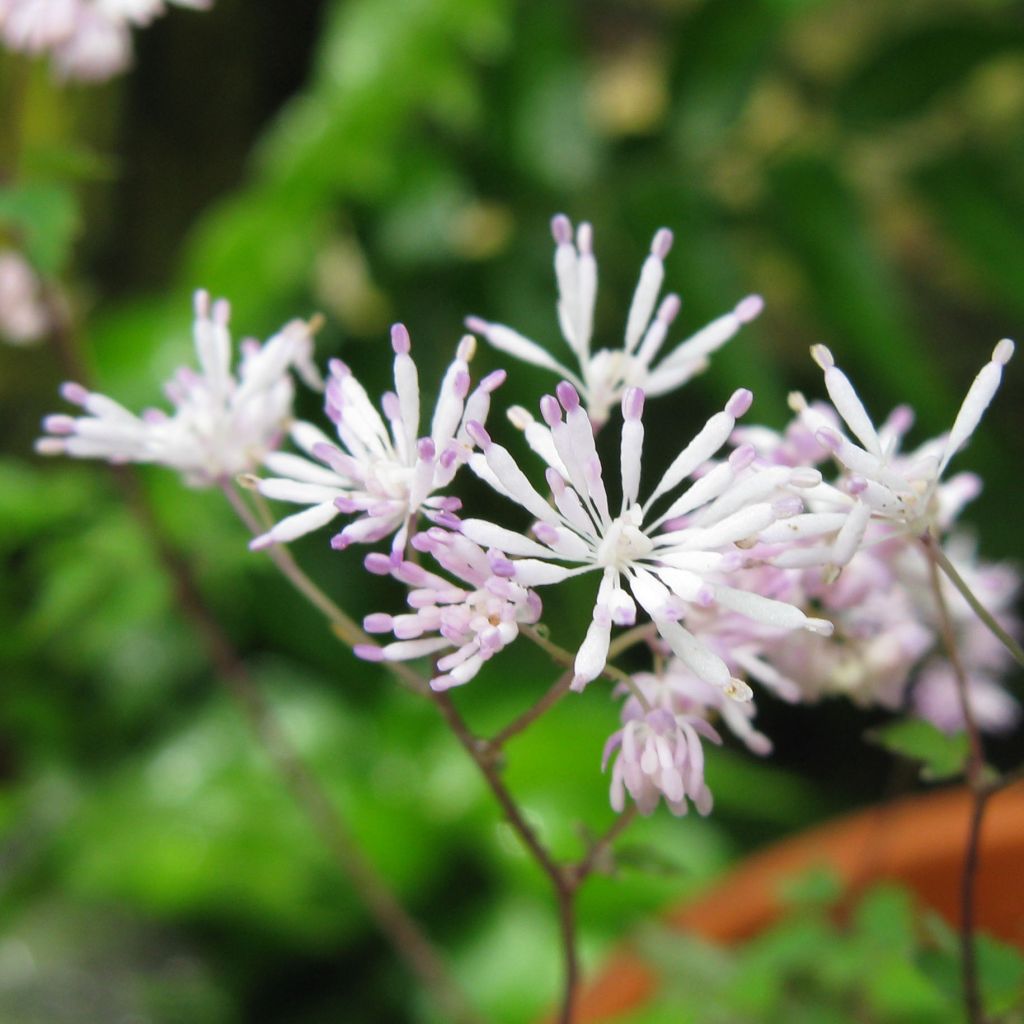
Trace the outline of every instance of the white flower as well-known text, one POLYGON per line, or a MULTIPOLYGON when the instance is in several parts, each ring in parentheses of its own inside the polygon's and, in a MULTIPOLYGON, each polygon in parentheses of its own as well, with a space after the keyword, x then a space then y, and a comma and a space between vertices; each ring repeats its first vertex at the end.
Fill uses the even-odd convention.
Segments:
MULTIPOLYGON (((0 0, 0 38, 9 49, 35 55, 50 51, 58 77, 86 81, 100 81, 126 70, 131 65, 132 51, 131 27, 146 25, 166 11, 165 0, 0 0)), ((195 9, 208 9, 213 0, 166 0, 178 5, 195 9)))
POLYGON ((30 345, 42 339, 50 325, 50 317, 42 299, 40 283, 35 273, 24 258, 13 250, 0 250, 0 337, 15 345, 30 345))
POLYGON ((701 815, 708 815, 714 801, 704 779, 704 757, 700 736, 717 743, 722 742, 714 729, 700 716, 675 715, 661 707, 648 712, 626 713, 624 726, 607 741, 601 765, 604 771, 611 753, 618 751, 612 772, 610 799, 613 810, 623 811, 627 790, 642 814, 651 815, 662 796, 674 816, 687 814, 687 799, 692 800, 701 815))
POLYGON ((495 347, 525 361, 555 372, 575 385, 594 424, 600 428, 628 387, 640 387, 649 397, 672 391, 708 367, 708 356, 727 342, 741 327, 759 314, 764 304, 759 296, 747 296, 732 312, 718 318, 678 346, 655 367, 651 367, 681 306, 679 296, 670 294, 656 307, 664 275, 664 259, 672 245, 672 233, 663 227, 655 235, 628 312, 622 349, 591 351, 598 267, 593 253, 591 225, 584 223, 578 227, 574 245, 572 224, 567 217, 558 214, 551 223, 556 244, 555 269, 558 288, 558 319, 564 338, 580 366, 578 374, 554 358, 544 348, 505 325, 490 323, 475 316, 466 320, 467 326, 495 347))
MULTIPOLYGON (((1000 385, 1003 368, 1013 355, 1014 343, 1005 338, 995 346, 991 359, 975 378, 947 435, 931 440, 912 453, 902 453, 899 445, 913 418, 908 407, 899 407, 881 429, 876 429, 849 379, 835 364, 832 354, 823 344, 812 347, 812 355, 824 371, 826 387, 835 409, 859 444, 845 436, 797 397, 797 406, 819 443, 831 452, 844 471, 838 484, 813 511, 823 513, 815 520, 806 520, 805 536, 833 534, 833 544, 817 552, 818 564, 845 565, 859 548, 870 520, 879 520, 889 525, 891 535, 917 536, 947 529, 963 503, 976 493, 977 477, 957 476, 943 486, 940 481, 951 459, 967 444, 1000 385)), ((811 565, 816 553, 809 549, 778 565, 811 565)))
POLYGON ((483 664, 518 637, 520 623, 536 623, 541 615, 541 603, 536 594, 511 579, 512 565, 499 551, 486 552, 463 536, 436 527, 413 537, 412 544, 417 550, 429 552, 439 564, 468 587, 457 585, 409 561, 398 561, 380 553, 370 553, 365 566, 374 573, 390 575, 412 588, 408 598, 411 613, 395 616, 380 613, 367 616, 363 626, 369 633, 393 633, 397 640, 384 646, 356 645, 355 654, 370 661, 405 661, 433 654, 452 648, 456 649, 436 662, 437 673, 429 682, 434 691, 465 684, 477 675, 483 664))
POLYGON ((644 504, 638 502, 643 442, 643 391, 632 387, 624 394, 621 451, 622 502, 618 515, 611 513, 591 424, 572 385, 563 381, 557 388, 558 400, 546 395, 540 404, 547 430, 534 423, 532 445, 548 463, 547 480, 553 494, 553 506, 534 488, 508 451, 492 441, 480 424, 470 423, 470 432, 483 451, 472 466, 496 488, 536 517, 535 540, 481 520, 464 520, 461 530, 474 541, 516 557, 516 579, 527 587, 549 584, 595 570, 602 575, 591 625, 575 660, 574 688, 580 689, 604 671, 612 626, 634 624, 639 602, 675 654, 702 679, 747 699, 750 687, 731 677, 726 662, 681 624, 689 607, 715 604, 782 629, 804 628, 829 633, 831 624, 808 616, 792 605, 714 582, 718 574, 736 570, 743 561, 736 544, 749 544, 769 525, 802 509, 798 497, 778 493, 788 486, 808 486, 821 479, 815 470, 782 467, 754 470, 752 449, 743 447, 699 477, 660 514, 654 515, 653 506, 701 468, 721 448, 753 398, 748 390, 739 390, 678 455, 644 504))
POLYGON ((429 435, 420 437, 420 391, 416 366, 411 357, 409 334, 400 323, 392 328, 395 391, 382 396, 383 418, 346 365, 332 360, 326 394, 326 412, 335 425, 341 448, 310 423, 297 423, 291 432, 294 442, 312 459, 285 453, 270 455, 265 464, 277 476, 255 482, 260 492, 269 498, 309 506, 303 511, 287 517, 250 544, 253 549, 290 541, 324 526, 342 513, 360 515, 331 540, 333 547, 341 549, 352 543, 371 543, 395 533, 393 550, 403 550, 414 518, 419 512, 439 523, 460 506, 457 499, 436 494, 448 486, 473 449, 464 424, 469 420, 486 420, 491 392, 505 380, 504 371, 495 371, 483 379, 471 395, 468 363, 476 343, 470 335, 463 338, 442 382, 429 435))
POLYGON ((195 344, 201 371, 182 367, 164 388, 175 408, 172 415, 152 408, 137 416, 112 399, 70 382, 62 387, 64 398, 86 410, 86 416, 51 415, 44 420, 44 428, 51 436, 40 439, 35 447, 43 454, 103 459, 112 462, 158 463, 180 472, 191 486, 210 486, 257 468, 269 451, 277 445, 291 422, 294 387, 288 371, 295 367, 312 386, 320 382, 311 360, 312 338, 307 323, 293 321, 263 345, 251 340, 243 342, 237 376, 232 372, 231 340, 228 330, 229 306, 223 299, 211 305, 207 293, 198 291, 195 301, 195 344))

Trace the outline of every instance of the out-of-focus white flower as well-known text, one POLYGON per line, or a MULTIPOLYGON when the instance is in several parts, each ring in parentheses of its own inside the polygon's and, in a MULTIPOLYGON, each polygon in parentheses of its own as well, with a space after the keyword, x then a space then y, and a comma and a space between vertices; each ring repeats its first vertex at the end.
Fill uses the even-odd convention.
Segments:
POLYGON ((681 305, 678 295, 670 294, 658 305, 658 297, 664 277, 664 259, 672 246, 673 234, 663 227, 656 234, 639 279, 627 317, 622 349, 591 351, 597 284, 597 264, 593 253, 591 225, 584 223, 577 229, 574 243, 572 223, 562 214, 552 220, 552 231, 556 244, 554 264, 558 288, 558 317, 561 331, 580 368, 578 374, 550 355, 546 349, 509 327, 471 316, 466 325, 495 347, 529 363, 551 370, 575 385, 595 427, 601 427, 628 387, 638 387, 651 397, 676 389, 708 366, 708 357, 760 313, 764 303, 759 296, 747 296, 729 313, 711 322, 652 367, 681 305))
POLYGON ((25 259, 18 253, 12 250, 0 250, 0 338, 16 345, 29 345, 40 341, 45 335, 50 325, 50 316, 42 299, 40 281, 25 259))
POLYGON ((511 579, 512 565, 499 551, 485 552, 466 537, 436 527, 414 536, 411 543, 418 550, 430 553, 441 566, 466 586, 458 585, 409 561, 398 561, 381 553, 370 553, 365 564, 371 572, 390 575, 412 588, 408 598, 411 613, 395 616, 379 613, 366 617, 364 627, 369 633, 392 633, 397 640, 384 646, 356 645, 355 654, 368 660, 405 661, 455 648, 436 662, 437 673, 430 681, 432 689, 443 690, 469 682, 479 671, 485 662, 518 638, 520 623, 536 623, 541 615, 541 603, 536 594, 511 579))
POLYGON ((808 497, 816 516, 802 521, 802 536, 833 536, 831 542, 783 557, 777 565, 829 564, 836 571, 853 557, 863 540, 869 521, 880 521, 888 525, 886 536, 916 536, 947 531, 961 506, 975 494, 980 482, 972 475, 959 475, 943 486, 940 481, 951 459, 967 444, 1000 385, 1003 369, 1015 351, 1013 342, 1005 338, 995 346, 991 359, 975 378, 947 435, 931 440, 909 454, 900 451, 901 440, 914 419, 908 407, 899 407, 881 429, 876 429, 849 379, 835 364, 832 354, 823 344, 812 347, 812 355, 824 371, 825 383, 834 407, 859 444, 849 438, 796 396, 800 414, 820 444, 829 450, 844 471, 834 487, 808 497))
POLYGON ((130 66, 132 55, 131 26, 144 26, 166 12, 167 3, 199 10, 209 9, 213 0, 0 0, 0 40, 9 49, 34 55, 50 52, 59 78, 98 82, 124 71, 130 66))
POLYGON ((267 453, 277 445, 291 422, 294 388, 289 371, 296 368, 311 386, 319 386, 319 376, 312 362, 312 337, 308 324, 294 320, 263 345, 253 340, 243 341, 237 376, 232 371, 231 339, 228 330, 229 306, 223 299, 211 305, 206 292, 198 292, 195 301, 195 343, 201 371, 182 367, 164 388, 175 409, 171 414, 152 408, 137 416, 114 400, 70 382, 61 389, 65 399, 85 409, 85 416, 51 415, 43 423, 49 435, 37 441, 36 449, 43 454, 103 459, 115 463, 133 462, 161 464, 177 471, 193 486, 211 486, 258 468, 267 453))
POLYGON ((692 801, 701 815, 708 815, 714 801, 704 779, 704 756, 700 737, 719 743, 721 738, 705 719, 698 716, 675 715, 664 708, 655 708, 646 713, 637 706, 624 712, 624 726, 609 738, 604 750, 602 764, 604 771, 611 755, 618 751, 612 770, 610 797, 611 807, 619 813, 624 809, 627 791, 643 815, 652 814, 662 796, 673 815, 685 815, 688 809, 688 799, 692 801))
POLYGON ((459 508, 459 500, 436 493, 448 486, 473 449, 465 425, 470 420, 485 421, 492 391, 504 381, 504 371, 495 371, 484 378, 470 395, 469 363, 476 341, 468 335, 462 339, 442 382, 429 435, 420 437, 420 389, 407 328, 397 323, 392 329, 395 391, 382 396, 383 418, 347 366, 337 360, 331 363, 326 395, 326 412, 335 425, 341 448, 310 423, 297 423, 292 430, 292 439, 311 459, 283 452, 270 456, 265 463, 276 476, 255 482, 260 492, 269 498, 309 506, 301 512, 288 516, 250 544, 253 550, 290 541, 326 525, 340 514, 359 515, 331 540, 339 550, 353 543, 372 543, 394 534, 393 550, 403 551, 414 517, 420 513, 443 524, 446 514, 459 508))
POLYGON ((621 441, 622 502, 618 515, 611 513, 591 424, 572 385, 562 381, 555 396, 544 396, 540 407, 547 427, 535 423, 529 442, 548 464, 546 475, 553 497, 553 506, 532 485, 507 449, 493 442, 479 423, 471 423, 468 430, 484 454, 473 459, 473 468, 497 490, 524 507, 538 520, 533 529, 535 540, 483 520, 466 519, 461 530, 479 544, 500 549, 515 559, 516 579, 526 586, 547 585, 594 570, 602 573, 592 623, 575 659, 573 688, 580 689, 601 674, 606 663, 612 624, 631 625, 636 621, 637 603, 645 610, 670 648, 698 677, 742 699, 750 698, 750 687, 731 676, 727 663, 681 623, 690 608, 717 605, 780 629, 802 628, 828 634, 832 626, 785 602, 731 587, 718 581, 743 565, 739 545, 750 545, 766 527, 801 510, 800 500, 792 492, 778 498, 781 489, 817 484, 821 476, 816 470, 775 467, 758 472, 752 470, 753 449, 741 448, 699 477, 658 515, 653 506, 706 465, 725 442, 753 398, 749 391, 739 390, 678 455, 644 504, 638 501, 643 445, 643 391, 630 387, 622 399, 624 419, 621 441))

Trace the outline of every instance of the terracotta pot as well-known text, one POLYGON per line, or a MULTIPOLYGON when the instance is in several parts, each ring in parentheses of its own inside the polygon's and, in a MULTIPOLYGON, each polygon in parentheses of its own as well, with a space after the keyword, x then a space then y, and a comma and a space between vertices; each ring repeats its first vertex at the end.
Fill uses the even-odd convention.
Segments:
MULTIPOLYGON (((703 896, 668 915, 669 927, 691 931, 713 942, 727 944, 748 938, 775 922, 783 911, 778 897, 784 881, 819 866, 829 867, 842 881, 848 898, 878 881, 900 881, 954 926, 958 923, 960 874, 971 809, 970 794, 962 788, 907 798, 841 818, 771 846, 749 858, 727 874, 703 896)), ((1003 791, 990 800, 983 825, 980 868, 976 885, 976 910, 978 927, 1024 950, 1024 784, 1003 791)), ((620 1014, 639 1008, 655 993, 657 975, 632 952, 624 951, 616 955, 597 978, 583 990, 578 1006, 578 1024, 615 1020, 620 1014)))

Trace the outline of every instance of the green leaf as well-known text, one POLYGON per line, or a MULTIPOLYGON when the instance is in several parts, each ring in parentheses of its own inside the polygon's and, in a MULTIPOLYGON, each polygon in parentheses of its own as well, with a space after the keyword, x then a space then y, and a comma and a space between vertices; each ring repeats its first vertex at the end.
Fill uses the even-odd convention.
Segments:
POLYGON ((5 224, 22 238, 28 257, 43 276, 53 276, 61 271, 67 259, 79 225, 79 213, 73 190, 58 184, 34 182, 0 188, 0 224, 5 224))
POLYGON ((896 39, 887 39, 845 83, 837 99, 839 111, 853 121, 868 124, 904 119, 920 115, 938 98, 964 81, 975 68, 997 56, 1022 45, 1024 33, 1003 21, 988 23, 978 17, 964 20, 930 25, 896 39))
POLYGON ((866 737, 892 752, 922 763, 921 777, 929 782, 956 777, 963 773, 969 750, 967 733, 946 734, 930 723, 922 720, 908 719, 893 722, 870 731, 866 737))

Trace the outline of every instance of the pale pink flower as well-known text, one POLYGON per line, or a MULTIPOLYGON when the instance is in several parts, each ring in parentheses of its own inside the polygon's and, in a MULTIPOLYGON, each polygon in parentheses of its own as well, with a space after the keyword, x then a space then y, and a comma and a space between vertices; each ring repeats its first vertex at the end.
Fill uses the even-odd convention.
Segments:
POLYGON ((36 447, 41 454, 103 459, 114 463, 155 463, 178 471, 191 486, 217 485, 239 474, 255 470, 280 440, 291 422, 294 388, 289 371, 295 369, 312 385, 319 384, 319 376, 311 361, 312 338, 307 324, 294 320, 263 345, 253 340, 243 341, 237 373, 232 370, 232 346, 228 330, 229 306, 223 299, 211 305, 206 292, 198 292, 195 303, 195 345, 201 369, 181 368, 164 388, 175 409, 171 413, 149 408, 139 417, 114 400, 73 383, 65 384, 61 394, 69 401, 84 408, 86 416, 52 415, 43 420, 48 436, 38 440, 36 447))
POLYGON ((643 391, 630 387, 624 396, 620 462, 622 498, 618 515, 611 511, 591 424, 572 385, 563 381, 557 388, 558 399, 546 395, 540 406, 547 428, 536 425, 531 444, 547 463, 546 477, 553 496, 550 502, 533 487, 508 450, 493 442, 481 425, 470 423, 470 433, 484 452, 470 463, 495 488, 535 516, 534 539, 485 521, 469 519, 462 523, 463 532, 479 544, 500 549, 515 559, 516 579, 526 586, 548 585, 594 570, 601 574, 592 623, 576 656, 573 688, 580 689, 603 672, 613 624, 632 625, 640 604, 673 652, 699 677, 745 699, 750 688, 730 675, 727 663, 681 623, 690 608, 717 605, 777 628, 830 632, 830 623, 808 616, 792 605, 717 582, 718 574, 736 571, 744 561, 737 544, 750 545, 767 526, 802 509, 794 493, 778 493, 788 487, 814 485, 821 477, 815 470, 774 467, 758 472, 752 470, 753 450, 743 447, 699 477, 658 515, 653 507, 701 469, 726 441, 753 398, 749 391, 739 390, 678 455, 644 503, 638 501, 643 445, 643 391))
POLYGON ((748 296, 730 312, 710 323, 652 366, 681 307, 679 296, 670 293, 657 305, 664 276, 664 259, 672 246, 673 234, 663 227, 655 235, 627 315, 622 349, 591 351, 597 284, 597 266, 592 247, 592 226, 583 222, 573 236, 573 226, 567 217, 558 214, 551 223, 556 246, 554 263, 558 290, 557 314, 562 335, 580 367, 578 373, 557 360, 543 347, 509 327, 471 316, 466 325, 495 347, 522 360, 554 372, 575 385, 594 425, 600 428, 629 387, 639 387, 649 396, 661 395, 680 386, 707 367, 709 356, 734 336, 742 325, 758 316, 764 304, 759 296, 748 296))
POLYGON ((12 250, 0 250, 0 337, 12 344, 19 345, 28 345, 36 343, 44 337, 50 326, 50 317, 42 297, 41 283, 33 270, 20 254, 12 250))
POLYGON ((720 743, 719 735, 704 718, 698 716, 676 715, 661 707, 645 712, 636 704, 636 712, 631 708, 624 716, 624 724, 606 743, 601 763, 604 771, 612 754, 617 752, 612 770, 610 800, 612 808, 619 813, 624 809, 627 791, 643 815, 652 814, 662 796, 673 815, 687 814, 688 800, 692 801, 701 815, 707 815, 712 808, 713 799, 704 779, 704 758, 701 737, 720 743))
POLYGON ((517 639, 520 623, 536 624, 542 611, 538 595, 511 579, 512 565, 499 551, 485 551, 468 539, 437 527, 413 536, 412 543, 417 550, 430 553, 445 570, 460 582, 454 583, 412 562, 373 552, 366 558, 366 567, 373 573, 390 575, 411 588, 408 599, 411 612, 402 615, 372 614, 365 619, 364 628, 371 633, 392 633, 397 640, 382 647, 365 644, 356 646, 355 654, 370 661, 405 661, 452 650, 436 662, 436 673, 429 683, 434 690, 443 690, 470 682, 489 659, 517 639))
POLYGON ((338 360, 332 361, 326 395, 326 413, 335 425, 340 447, 310 423, 297 423, 291 437, 308 458, 282 452, 267 458, 266 465, 276 476, 255 482, 260 492, 270 498, 309 507, 285 518, 251 544, 252 549, 288 542, 328 524, 341 514, 358 516, 331 540, 339 550, 353 543, 372 543, 394 534, 393 550, 403 550, 419 513, 441 524, 459 505, 458 499, 437 493, 448 486, 473 449, 465 423, 486 420, 492 392, 504 381, 504 370, 490 373, 471 394, 468 362, 476 344, 470 335, 462 339, 442 382, 429 433, 421 437, 421 396, 416 366, 410 354, 411 343, 406 328, 398 323, 392 329, 395 391, 383 395, 381 416, 347 366, 338 360))

